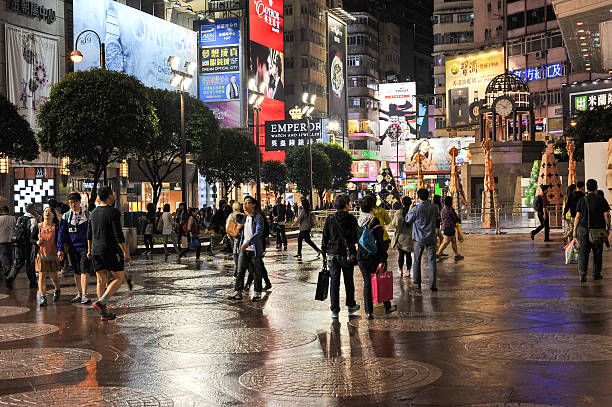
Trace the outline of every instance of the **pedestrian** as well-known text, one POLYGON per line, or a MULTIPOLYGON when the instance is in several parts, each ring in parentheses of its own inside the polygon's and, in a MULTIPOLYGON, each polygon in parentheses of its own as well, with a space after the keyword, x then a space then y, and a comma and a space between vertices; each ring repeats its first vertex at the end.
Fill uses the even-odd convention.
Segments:
POLYGON ((187 228, 188 232, 189 248, 195 248, 196 252, 196 256, 195 261, 198 264, 202 263, 201 258, 200 260, 201 246, 199 231, 200 231, 199 226, 200 219, 199 218, 199 212, 197 208, 192 208, 188 221, 187 228))
POLYGON ((390 217, 388 213, 383 207, 377 206, 375 210, 375 215, 379 221, 381 225, 383 231, 383 235, 384 241, 386 245, 386 250, 387 252, 391 242, 390 237, 386 229, 386 225, 390 225, 391 221, 390 217))
POLYGON ((163 207, 163 211, 159 221, 161 224, 161 231, 163 239, 165 261, 167 262, 168 258, 168 251, 167 247, 168 241, 171 241, 174 247, 175 251, 178 257, 180 252, 177 246, 175 230, 175 223, 172 216, 170 212, 170 204, 165 203, 163 207))
POLYGON ((531 239, 534 240, 535 235, 537 235, 544 228, 545 237, 544 241, 549 242, 553 241, 549 238, 550 229, 549 222, 548 201, 546 195, 548 189, 548 185, 540 185, 541 193, 535 197, 533 205, 534 209, 537 213, 540 224, 537 228, 530 232, 531 239))
POLYGON ((348 308, 349 316, 360 310, 360 305, 355 302, 355 291, 353 275, 356 258, 357 228, 357 220, 350 212, 350 201, 347 195, 340 194, 336 197, 335 202, 336 213, 328 216, 324 224, 321 251, 324 264, 328 265, 331 279, 330 288, 330 307, 332 318, 338 318, 340 310, 339 302, 340 284, 340 276, 343 275, 346 298, 345 304, 348 308))
MULTIPOLYGON (((244 214, 242 213, 241 206, 239 202, 233 202, 232 207, 233 211, 226 220, 226 230, 228 230, 230 223, 234 222, 238 224, 241 224, 243 220, 244 214)), ((239 236, 235 237, 230 236, 230 241, 232 248, 232 253, 235 266, 234 278, 237 276, 238 268, 238 259, 240 251, 239 242, 239 236)))
POLYGON ((436 194, 433 197, 433 204, 437 206, 439 211, 439 216, 437 220, 436 221, 436 237, 437 241, 436 245, 436 249, 442 244, 443 238, 441 231, 441 220, 440 216, 442 209, 442 205, 441 196, 436 194))
POLYGON ((292 207, 290 203, 287 203, 286 208, 286 221, 289 222, 293 222, 295 215, 293 211, 292 207))
POLYGON ((287 246, 286 227, 285 229, 287 217, 286 211, 286 207, 283 203, 281 198, 276 198, 276 205, 272 208, 272 212, 273 220, 277 225, 276 238, 276 248, 279 249, 284 248, 285 252, 287 250, 287 246))
POLYGON ((238 273, 235 284, 233 295, 228 297, 228 299, 237 301, 242 299, 242 294, 244 287, 244 278, 247 270, 252 267, 254 283, 254 294, 251 301, 257 301, 261 300, 264 246, 263 238, 264 230, 264 220, 259 203, 254 197, 247 196, 244 201, 244 208, 246 213, 241 224, 241 231, 239 243, 240 249, 238 264, 238 273))
POLYGON ((0 278, 5 278, 8 273, 9 273, 12 260, 13 245, 11 241, 11 237, 15 228, 16 222, 16 217, 10 214, 8 206, 2 205, 0 208, 0 278))
MULTIPOLYGON (((363 293, 365 310, 368 319, 373 319, 373 303, 371 279, 371 274, 376 273, 379 268, 386 271, 387 265, 387 245, 384 240, 384 234, 379 220, 375 217, 376 203, 376 198, 371 195, 366 195, 360 202, 362 213, 358 220, 358 226, 361 230, 360 236, 366 227, 372 231, 376 244, 376 253, 371 253, 358 242, 358 251, 357 256, 358 262, 363 278, 363 293)), ((384 301, 385 312, 388 314, 397 310, 397 306, 391 304, 391 301, 384 301)))
MULTIPOLYGON (((563 238, 564 245, 573 240, 573 219, 571 211, 571 206, 573 199, 573 195, 576 190, 576 184, 572 184, 568 186, 565 197, 563 207, 563 214, 565 226, 564 231, 563 238)), ((575 215, 575 202, 574 204, 574 217, 575 215)))
POLYGON ((100 313, 102 321, 112 320, 116 318, 114 314, 109 312, 105 304, 120 287, 126 279, 124 268, 124 262, 129 263, 131 259, 125 241, 120 222, 121 215, 118 209, 114 208, 115 197, 111 189, 107 186, 102 186, 98 191, 99 206, 90 214, 87 236, 88 240, 88 258, 92 259, 97 278, 97 290, 98 300, 91 305, 100 313), (109 271, 114 279, 108 285, 108 275, 109 271))
POLYGON ((9 274, 5 280, 5 285, 8 289, 12 289, 12 285, 17 275, 24 266, 30 283, 29 288, 38 288, 38 283, 34 269, 34 259, 36 254, 34 245, 36 241, 36 236, 32 236, 37 223, 35 204, 30 203, 25 205, 25 211, 24 215, 18 218, 13 232, 14 242, 14 260, 9 274))
POLYGON ((35 227, 33 234, 36 240, 36 244, 38 248, 38 254, 36 255, 35 266, 36 271, 39 277, 38 282, 38 287, 40 295, 40 306, 47 306, 46 291, 46 278, 48 274, 54 286, 53 302, 57 302, 60 298, 60 283, 57 275, 60 265, 58 257, 57 242, 58 227, 54 220, 55 215, 54 211, 51 207, 47 207, 43 213, 43 221, 35 227))
POLYGON ((176 211, 176 226, 177 236, 178 244, 177 242, 178 247, 181 252, 177 257, 179 260, 182 255, 182 251, 184 245, 188 247, 188 241, 185 239, 183 239, 184 235, 184 226, 187 222, 189 217, 186 204, 182 202, 180 202, 178 208, 176 211))
POLYGON ((460 260, 464 259, 464 256, 460 255, 457 248, 456 225, 461 222, 461 220, 452 206, 452 196, 446 196, 444 200, 444 207, 441 214, 441 227, 443 235, 443 242, 438 249, 437 254, 437 258, 440 259, 445 256, 444 251, 450 243, 455 256, 455 260, 460 260))
POLYGON ((578 238, 579 250, 578 268, 581 282, 587 282, 587 277, 588 263, 590 252, 593 251, 593 280, 602 280, 603 246, 608 237, 611 224, 610 207, 605 198, 597 194, 597 181, 593 179, 589 179, 586 183, 587 195, 578 201, 576 211, 576 215, 573 234, 578 238), (598 238, 597 234, 604 235, 598 238))
POLYGON ((317 258, 321 256, 321 251, 311 239, 311 230, 316 224, 316 219, 314 215, 311 211, 309 202, 306 198, 302 198, 301 202, 302 204, 302 211, 299 216, 296 222, 299 224, 299 228, 298 243, 297 253, 294 257, 301 259, 302 255, 302 241, 304 241, 310 245, 317 253, 317 258))
POLYGON ((71 193, 68 198, 70 210, 61 216, 57 242, 57 253, 59 261, 64 261, 66 252, 72 265, 77 294, 71 301, 73 303, 90 304, 92 302, 87 298, 88 275, 93 275, 93 270, 91 261, 87 255, 88 244, 87 239, 88 222, 90 215, 89 211, 85 210, 81 207, 81 195, 78 193, 71 193))
POLYGON ((416 289, 421 289, 421 261, 423 253, 426 249, 429 265, 429 279, 431 291, 437 291, 436 278, 437 267, 436 260, 436 244, 437 236, 436 227, 437 221, 440 216, 438 206, 429 201, 429 190, 422 188, 417 191, 417 197, 418 201, 407 213, 405 220, 408 225, 412 225, 412 234, 414 246, 413 282, 416 289))
POLYGON ((153 235, 155 232, 156 221, 155 210, 155 205, 152 203, 148 203, 146 206, 146 211, 145 215, 140 218, 143 223, 143 235, 145 247, 145 250, 143 254, 147 255, 152 254, 153 250, 153 235))
POLYGON ((391 247, 397 247, 398 253, 398 267, 401 277, 403 274, 404 261, 405 259, 406 271, 409 278, 410 272, 412 265, 412 254, 414 246, 414 243, 412 239, 412 226, 405 223, 405 218, 412 204, 412 199, 408 196, 404 196, 402 199, 402 209, 397 211, 396 212, 392 221, 391 224, 395 229, 395 233, 391 242, 391 247))

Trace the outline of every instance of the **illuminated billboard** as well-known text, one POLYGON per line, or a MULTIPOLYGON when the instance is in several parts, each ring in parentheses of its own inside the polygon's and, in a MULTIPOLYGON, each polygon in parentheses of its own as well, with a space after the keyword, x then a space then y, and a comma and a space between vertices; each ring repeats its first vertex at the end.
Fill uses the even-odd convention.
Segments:
POLYGON ((477 119, 475 120, 470 118, 471 105, 480 99, 484 99, 487 85, 496 76, 504 73, 504 52, 502 47, 489 50, 455 56, 446 57, 446 77, 447 105, 446 110, 448 127, 458 127, 477 123, 477 119))
MULTIPOLYGON (((346 24, 327 13, 327 39, 328 45, 327 66, 328 90, 328 108, 329 118, 334 119, 337 115, 341 119, 342 123, 346 123, 346 119, 348 115, 347 106, 347 66, 346 62, 347 56, 347 28, 346 24)), ((341 134, 346 134, 344 128, 341 134)))
POLYGON ((407 139, 416 138, 416 82, 405 82, 403 83, 392 83, 380 84, 379 88, 380 110, 380 138, 381 142, 380 153, 381 160, 394 161, 398 160, 403 161, 405 157, 405 143, 407 139))
MULTIPOLYGON (((128 6, 109 0, 94 1, 88 0, 74 0, 73 5, 74 31, 74 39, 85 30, 92 30, 98 34, 105 45, 106 69, 124 72, 139 79, 145 86, 162 89, 176 89, 169 84, 172 74, 168 61, 169 56, 177 56, 182 61, 197 62, 197 36, 196 32, 158 18, 128 6)), ((100 57, 99 44, 95 38, 87 40, 87 34, 83 34, 77 45, 83 56, 83 61, 74 64, 75 70, 85 70, 100 66, 100 57)), ((193 80, 186 90, 193 96, 197 96, 197 81, 193 80)))
POLYGON ((406 158, 405 173, 417 173, 418 166, 415 158, 418 152, 424 156, 422 163, 422 168, 425 173, 450 172, 450 166, 451 158, 449 151, 454 145, 459 151, 457 158, 457 163, 469 162, 468 149, 469 144, 475 141, 475 137, 461 137, 453 138, 444 137, 440 138, 434 138, 418 140, 415 139, 407 141, 405 146, 406 158))

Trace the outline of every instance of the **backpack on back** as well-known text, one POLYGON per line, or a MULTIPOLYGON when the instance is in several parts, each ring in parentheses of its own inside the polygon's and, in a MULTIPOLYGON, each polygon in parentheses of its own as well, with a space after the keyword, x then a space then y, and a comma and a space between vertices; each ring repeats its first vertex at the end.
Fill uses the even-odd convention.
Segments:
POLYGON ((30 218, 25 216, 20 216, 17 221, 15 227, 11 236, 10 241, 14 244, 20 245, 28 242, 31 236, 30 225, 30 218))
POLYGON ((538 195, 534 198, 533 203, 533 209, 537 212, 541 212, 543 211, 542 204, 542 197, 539 195, 538 195))
POLYGON ((239 223, 234 220, 233 220, 229 222, 226 232, 229 237, 235 238, 239 236, 240 232, 240 230, 239 223))
POLYGON ((374 228, 370 229, 370 225, 375 218, 373 218, 368 224, 363 227, 362 233, 359 240, 359 244, 370 254, 377 254, 377 247, 375 238, 372 231, 381 225, 376 225, 374 228))

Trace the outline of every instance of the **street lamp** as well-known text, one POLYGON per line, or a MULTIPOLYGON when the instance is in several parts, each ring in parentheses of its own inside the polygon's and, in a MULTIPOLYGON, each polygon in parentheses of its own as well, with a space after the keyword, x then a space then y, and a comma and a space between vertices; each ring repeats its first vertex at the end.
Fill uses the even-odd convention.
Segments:
POLYGON ((9 172, 9 157, 1 153, 0 154, 0 174, 8 174, 9 172))
POLYGON ((83 30, 77 37, 75 41, 75 49, 70 53, 70 58, 74 63, 78 63, 82 61, 83 57, 82 52, 78 50, 79 41, 82 35, 86 34, 84 38, 80 42, 82 46, 87 43, 91 43, 92 39, 92 33, 98 41, 100 52, 100 66, 102 69, 106 69, 105 62, 105 44, 101 40, 99 36, 95 31, 91 30, 83 30))
POLYGON ((185 128, 184 99, 185 89, 191 84, 196 67, 195 63, 188 61, 185 62, 184 67, 184 71, 179 70, 180 57, 175 56, 171 56, 167 59, 173 75, 170 81, 171 86, 179 88, 176 90, 180 95, 181 113, 181 171, 182 193, 182 201, 187 205, 186 157, 186 141, 185 128))
POLYGON ((307 92, 303 92, 302 101, 304 105, 302 109, 302 115, 306 117, 307 121, 307 130, 309 149, 310 187, 310 199, 311 209, 315 208, 314 207, 313 198, 313 181, 312 158, 312 147, 311 134, 310 123, 311 115, 314 110, 315 106, 316 94, 311 95, 307 92))
POLYGON ((251 78, 248 85, 249 97, 248 103, 252 107, 254 114, 254 134, 256 139, 257 155, 257 175, 256 184, 257 182, 256 197, 257 201, 261 203, 261 152, 260 147, 259 124, 259 113, 261 110, 260 106, 264 99, 265 84, 263 82, 258 91, 255 78, 251 78))
MULTIPOLYGON (((336 142, 335 138, 339 136, 343 133, 343 119, 339 115, 334 113, 330 121, 328 122, 327 127, 328 131, 334 136, 332 142, 336 142)), ((344 149, 344 135, 342 135, 342 146, 344 149)))

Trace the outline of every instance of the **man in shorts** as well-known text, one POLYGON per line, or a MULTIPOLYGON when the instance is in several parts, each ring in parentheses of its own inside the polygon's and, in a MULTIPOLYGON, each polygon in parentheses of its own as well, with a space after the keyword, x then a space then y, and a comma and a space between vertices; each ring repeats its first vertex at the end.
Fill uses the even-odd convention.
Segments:
POLYGON ((88 275, 93 273, 91 260, 87 257, 88 247, 88 240, 87 236, 90 213, 81 207, 81 197, 79 193, 71 193, 68 198, 70 210, 63 215, 60 221, 57 243, 58 257, 59 261, 63 261, 67 252, 73 268, 75 282, 77 289, 77 295, 70 301, 73 303, 90 304, 91 302, 87 296, 88 275))
POLYGON ((89 219, 87 236, 88 242, 88 258, 92 259, 97 278, 97 288, 98 300, 91 305, 100 312, 102 321, 112 320, 116 318, 114 314, 109 312, 104 304, 120 287, 126 279, 124 271, 124 261, 130 263, 130 257, 120 223, 120 211, 114 207, 115 197, 110 187, 102 186, 98 191, 99 206, 92 211, 89 219), (113 280, 107 287, 109 271, 113 275, 113 280))

